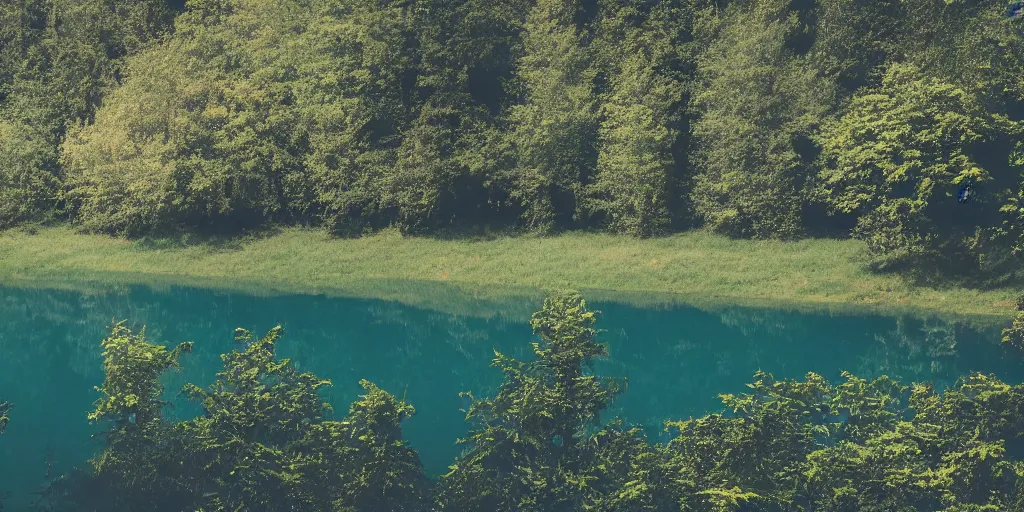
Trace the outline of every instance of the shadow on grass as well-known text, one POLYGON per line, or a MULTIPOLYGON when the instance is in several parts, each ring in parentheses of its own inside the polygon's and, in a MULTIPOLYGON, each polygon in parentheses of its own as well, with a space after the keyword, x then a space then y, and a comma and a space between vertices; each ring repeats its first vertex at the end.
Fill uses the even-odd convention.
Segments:
POLYGON ((493 241, 499 239, 521 237, 553 238, 563 235, 573 234, 604 235, 612 234, 626 238, 632 238, 638 240, 654 240, 670 238, 676 235, 699 230, 701 226, 691 226, 685 229, 674 229, 662 231, 646 236, 637 236, 611 231, 601 226, 555 227, 547 230, 531 229, 521 226, 495 224, 493 225, 454 226, 432 231, 405 233, 405 235, 428 238, 445 241, 493 241))
POLYGON ((891 275, 904 278, 908 283, 916 287, 926 287, 939 290, 964 289, 981 292, 999 289, 1016 288, 1024 290, 1024 265, 1005 264, 991 269, 980 269, 976 267, 942 258, 903 259, 895 261, 889 261, 867 257, 863 263, 868 271, 881 275, 891 275))
POLYGON ((457 241, 480 242, 494 241, 499 239, 517 237, 529 235, 538 235, 538 232, 519 227, 499 224, 486 224, 464 225, 454 224, 431 230, 402 230, 402 234, 406 236, 426 238, 443 241, 457 241))
POLYGON ((199 247, 208 249, 212 251, 235 251, 243 249, 246 244, 270 238, 282 233, 282 228, 276 225, 244 230, 234 233, 198 232, 172 231, 139 237, 134 239, 136 247, 142 250, 155 250, 178 249, 199 247))

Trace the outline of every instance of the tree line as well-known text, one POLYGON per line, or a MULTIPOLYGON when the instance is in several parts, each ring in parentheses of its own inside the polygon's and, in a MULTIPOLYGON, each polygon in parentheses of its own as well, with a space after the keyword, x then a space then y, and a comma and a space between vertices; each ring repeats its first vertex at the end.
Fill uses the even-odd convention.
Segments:
POLYGON ((154 343, 119 323, 102 343, 105 377, 89 420, 103 426, 104 449, 84 468, 56 478, 42 494, 36 508, 54 511, 148 510, 455 511, 700 511, 717 512, 825 510, 840 511, 1018 511, 1024 504, 1024 386, 1006 384, 991 376, 972 373, 941 393, 929 384, 905 385, 887 377, 865 380, 845 372, 838 384, 810 372, 803 380, 780 380, 758 371, 747 393, 720 395, 725 412, 666 424, 669 441, 651 443, 640 429, 601 415, 626 388, 624 379, 594 375, 590 363, 609 354, 597 338, 596 315, 577 294, 550 297, 532 319, 534 360, 523 361, 496 352, 493 365, 505 378, 493 396, 480 398, 467 391, 466 419, 472 424, 461 455, 436 479, 425 475, 417 454, 402 438, 401 422, 416 413, 412 405, 367 381, 360 381, 365 393, 341 419, 331 419, 330 407, 319 394, 332 382, 296 368, 290 360, 275 356, 280 327, 257 339, 244 329, 235 330, 238 349, 222 356, 223 368, 207 388, 188 383, 182 392, 203 407, 201 416, 177 422, 165 418, 161 374, 178 367, 194 345, 185 342, 172 349, 154 343))
POLYGON ((810 236, 853 236, 866 241, 878 268, 909 268, 984 278, 993 285, 1020 274, 1024 243, 1024 25, 1019 2, 997 0, 513 0, 498 3, 481 0, 18 0, 0 5, 0 227, 63 218, 86 230, 133 236, 182 230, 233 233, 270 224, 320 225, 340 235, 355 236, 392 225, 412 234, 496 228, 546 231, 594 228, 648 237, 701 226, 736 237, 789 239, 810 236))

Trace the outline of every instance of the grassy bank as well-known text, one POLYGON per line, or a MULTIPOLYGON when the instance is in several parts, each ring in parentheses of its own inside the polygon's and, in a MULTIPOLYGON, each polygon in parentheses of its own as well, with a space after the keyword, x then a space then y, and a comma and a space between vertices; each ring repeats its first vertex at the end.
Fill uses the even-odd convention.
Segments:
POLYGON ((811 240, 789 243, 769 241, 737 241, 704 232, 692 232, 659 239, 643 240, 604 234, 571 233, 555 237, 528 236, 487 240, 445 240, 405 237, 391 231, 360 239, 338 240, 317 231, 290 229, 270 237, 225 244, 188 245, 133 242, 102 236, 78 234, 67 228, 48 228, 32 234, 13 231, 0 234, 0 285, 84 288, 142 284, 153 286, 189 285, 265 294, 308 293, 389 299, 441 310, 483 315, 501 309, 528 310, 545 290, 576 288, 596 299, 655 305, 681 302, 711 308, 724 304, 845 312, 928 313, 943 315, 1008 317, 1017 291, 1009 289, 982 292, 963 289, 940 290, 915 287, 894 276, 873 275, 863 269, 863 245, 857 241, 811 240))

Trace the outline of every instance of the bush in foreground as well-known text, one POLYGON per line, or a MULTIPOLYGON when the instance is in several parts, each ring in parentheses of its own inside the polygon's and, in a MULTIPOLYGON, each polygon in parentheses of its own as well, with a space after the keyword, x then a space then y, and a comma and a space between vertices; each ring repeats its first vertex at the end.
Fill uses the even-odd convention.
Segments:
POLYGON ((1016 306, 1017 312, 1012 322, 1012 325, 1001 332, 1003 336, 1002 341, 1010 344, 1019 349, 1024 350, 1024 294, 1016 300, 1016 306))

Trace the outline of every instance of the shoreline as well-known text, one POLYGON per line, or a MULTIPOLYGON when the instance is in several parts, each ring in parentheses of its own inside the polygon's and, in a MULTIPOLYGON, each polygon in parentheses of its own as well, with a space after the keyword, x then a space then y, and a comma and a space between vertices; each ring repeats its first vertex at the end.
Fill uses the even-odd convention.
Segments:
POLYGON ((447 240, 403 236, 392 230, 357 239, 335 239, 321 231, 291 228, 265 238, 231 242, 227 247, 204 244, 161 248, 108 236, 79 234, 66 227, 50 227, 31 234, 15 231, 0 232, 0 286, 71 289, 98 292, 112 287, 147 286, 158 289, 184 286, 261 295, 309 294, 390 300, 445 312, 482 316, 531 310, 546 292, 569 288, 579 290, 591 301, 622 302, 649 307, 688 305, 704 309, 751 307, 845 314, 865 314, 989 318, 994 322, 1011 316, 1017 291, 1008 288, 986 291, 916 287, 895 276, 872 274, 863 269, 863 247, 859 241, 818 239, 793 242, 732 240, 702 231, 644 240, 607 234, 571 233, 548 237, 529 235, 481 240, 447 240))

